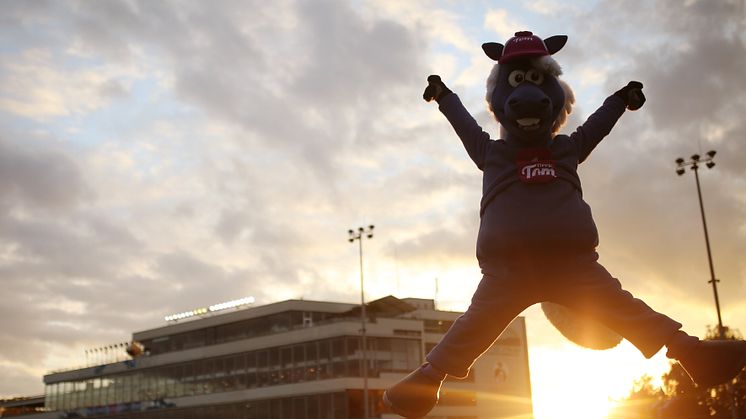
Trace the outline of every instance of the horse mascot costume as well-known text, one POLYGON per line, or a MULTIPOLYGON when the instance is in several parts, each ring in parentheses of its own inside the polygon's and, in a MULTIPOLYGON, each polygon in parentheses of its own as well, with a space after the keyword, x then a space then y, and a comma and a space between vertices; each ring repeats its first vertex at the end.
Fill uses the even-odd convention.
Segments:
POLYGON ((477 241, 477 256, 483 276, 467 310, 428 354, 424 364, 384 392, 384 403, 394 412, 404 417, 417 418, 424 416, 437 404, 440 387, 447 375, 463 379, 477 358, 486 351, 515 317, 532 304, 541 303, 546 316, 566 337, 584 346, 600 349, 614 347, 623 337, 637 347, 645 357, 650 358, 665 346, 668 357, 677 360, 696 384, 707 387, 726 382, 736 376, 746 364, 746 341, 703 341, 682 331, 682 324, 656 311, 629 293, 597 260, 598 233, 589 206, 583 199, 577 168, 613 127, 625 111, 639 109, 645 102, 641 83, 633 81, 613 94, 570 136, 558 133, 572 108, 574 97, 569 86, 559 79, 561 68, 552 56, 565 45, 568 37, 560 35, 542 39, 530 32, 518 32, 504 44, 487 42, 482 47, 487 56, 496 62, 487 81, 486 102, 501 127, 501 139, 494 140, 479 126, 460 101, 438 76, 429 76, 423 99, 436 101, 475 164, 483 173, 483 194, 480 207, 480 226, 477 241))

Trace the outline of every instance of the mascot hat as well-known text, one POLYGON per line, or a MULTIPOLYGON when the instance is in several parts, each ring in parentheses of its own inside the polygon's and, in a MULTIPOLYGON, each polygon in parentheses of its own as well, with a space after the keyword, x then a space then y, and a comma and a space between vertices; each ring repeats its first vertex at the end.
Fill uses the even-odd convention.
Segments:
POLYGON ((500 64, 504 64, 516 58, 534 58, 551 55, 560 50, 565 44, 567 40, 567 36, 561 35, 551 37, 544 40, 529 31, 519 31, 503 45, 498 43, 486 43, 482 45, 484 52, 491 58, 500 64))
POLYGON ((504 47, 503 52, 499 60, 500 64, 505 63, 512 59, 520 57, 536 57, 549 55, 549 52, 543 40, 529 31, 522 31, 520 32, 516 32, 514 37, 510 38, 506 43, 504 47))

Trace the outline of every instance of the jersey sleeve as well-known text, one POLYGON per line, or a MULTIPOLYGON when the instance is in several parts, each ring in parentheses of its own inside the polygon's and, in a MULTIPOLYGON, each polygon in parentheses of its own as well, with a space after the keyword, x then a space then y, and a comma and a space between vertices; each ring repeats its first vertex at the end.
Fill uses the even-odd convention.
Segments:
POLYGON ((465 108, 457 95, 452 93, 441 99, 439 106, 440 111, 444 114, 463 144, 468 154, 480 170, 483 169, 488 147, 493 140, 490 139, 489 134, 482 130, 475 120, 465 108))
POLYGON ((595 111, 590 117, 569 136, 572 143, 575 147, 578 154, 578 162, 580 163, 584 161, 603 138, 607 136, 626 109, 624 101, 620 98, 612 95, 605 100, 602 106, 595 111))

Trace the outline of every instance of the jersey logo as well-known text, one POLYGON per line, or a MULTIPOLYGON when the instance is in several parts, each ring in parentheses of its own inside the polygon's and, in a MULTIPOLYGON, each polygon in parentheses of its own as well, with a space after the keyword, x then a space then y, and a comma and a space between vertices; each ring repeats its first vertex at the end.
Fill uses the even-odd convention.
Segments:
POLYGON ((530 148, 520 149, 516 157, 516 163, 518 171, 518 175, 520 180, 525 183, 544 183, 549 182, 557 178, 557 173, 555 163, 551 158, 551 151, 547 148, 542 147, 540 148, 530 148))

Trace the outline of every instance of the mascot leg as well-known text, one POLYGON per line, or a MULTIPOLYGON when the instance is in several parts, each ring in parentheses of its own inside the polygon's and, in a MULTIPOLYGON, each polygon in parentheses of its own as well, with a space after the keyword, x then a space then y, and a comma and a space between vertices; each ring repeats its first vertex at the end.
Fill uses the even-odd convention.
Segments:
POLYGON ((620 334, 631 342, 647 357, 651 357, 664 346, 668 348, 667 356, 678 361, 694 382, 702 387, 709 387, 729 381, 740 373, 746 364, 746 341, 738 340, 703 341, 680 330, 681 324, 660 313, 656 312, 643 302, 621 288, 619 281, 611 276, 600 264, 594 261, 560 281, 566 289, 562 290, 553 290, 553 300, 575 310, 580 314, 594 318, 620 334))
POLYGON ((402 416, 413 418, 423 417, 437 404, 440 385, 447 375, 463 378, 467 376, 471 366, 478 357, 487 350, 514 318, 526 308, 540 300, 540 296, 535 294, 542 288, 528 285, 523 276, 497 277, 485 275, 479 285, 466 312, 456 320, 437 346, 426 356, 427 362, 422 366, 384 392, 384 402, 396 413, 402 416))
POLYGON ((595 261, 590 261, 565 271, 562 278, 558 281, 551 300, 571 308, 580 315, 595 319, 624 337, 639 349, 647 359, 655 355, 682 326, 679 322, 657 312, 622 288, 620 282, 609 273, 605 268, 595 261))

